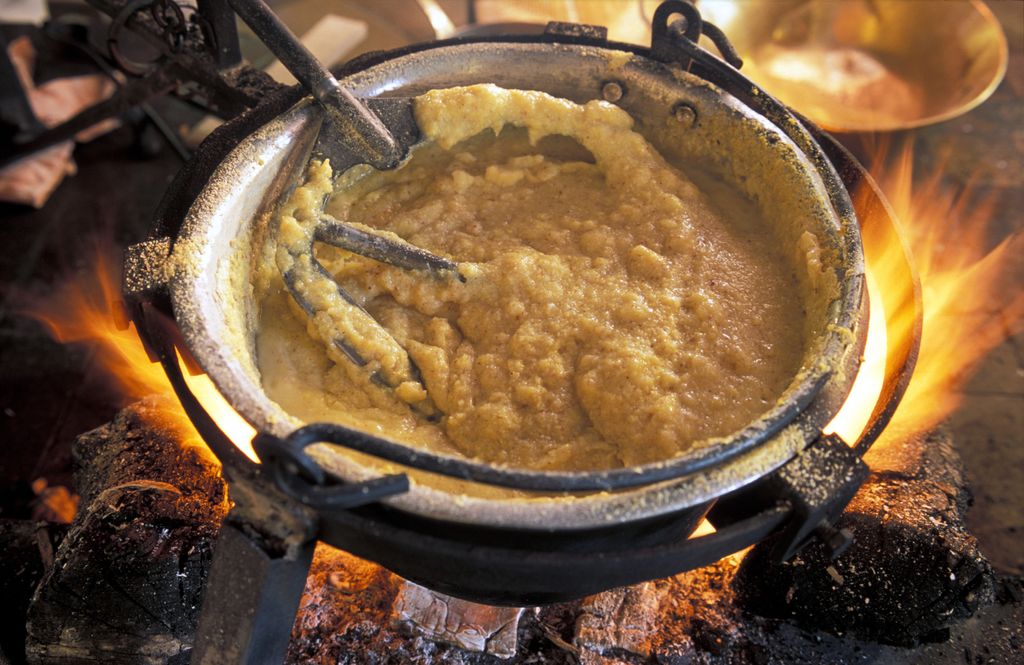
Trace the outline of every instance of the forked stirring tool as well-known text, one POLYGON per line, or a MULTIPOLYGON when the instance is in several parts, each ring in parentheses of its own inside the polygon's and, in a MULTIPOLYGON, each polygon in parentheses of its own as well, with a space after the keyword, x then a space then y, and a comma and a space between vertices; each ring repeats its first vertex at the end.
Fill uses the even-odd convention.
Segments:
MULTIPOLYGON (((312 320, 326 315, 345 325, 335 325, 330 343, 356 365, 366 369, 375 383, 395 391, 411 381, 427 392, 420 372, 404 347, 339 285, 313 254, 313 242, 323 242, 401 269, 423 271, 438 279, 460 278, 457 263, 396 238, 375 233, 369 228, 354 226, 318 211, 311 229, 297 240, 278 244, 287 250, 290 262, 282 268, 283 280, 291 296, 312 320), (320 307, 329 292, 330 312, 320 307)), ((322 127, 316 150, 329 158, 336 173, 363 162, 379 169, 395 168, 420 136, 409 98, 372 100, 377 114, 338 83, 334 76, 306 49, 262 0, 229 0, 233 8, 307 90, 323 109, 326 121, 322 127)), ((440 415, 428 394, 425 398, 407 400, 415 411, 433 420, 440 415)))

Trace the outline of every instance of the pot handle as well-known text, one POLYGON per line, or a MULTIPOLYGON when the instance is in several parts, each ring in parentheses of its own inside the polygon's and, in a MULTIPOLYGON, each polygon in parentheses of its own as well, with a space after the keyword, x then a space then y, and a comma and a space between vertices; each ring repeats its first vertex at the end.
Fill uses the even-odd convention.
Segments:
POLYGON ((709 22, 703 20, 697 8, 690 2, 679 0, 665 0, 656 10, 652 19, 651 32, 652 36, 651 53, 654 58, 664 62, 673 62, 681 57, 674 43, 677 38, 684 38, 696 45, 702 34, 710 39, 721 55, 723 60, 737 70, 742 67, 743 61, 722 30, 709 22), (669 25, 669 19, 676 14, 681 15, 681 19, 669 25))

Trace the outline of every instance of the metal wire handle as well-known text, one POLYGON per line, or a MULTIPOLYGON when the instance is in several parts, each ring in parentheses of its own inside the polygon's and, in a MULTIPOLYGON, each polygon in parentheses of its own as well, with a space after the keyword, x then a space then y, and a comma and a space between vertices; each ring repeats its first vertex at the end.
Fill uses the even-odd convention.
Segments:
POLYGON ((660 4, 655 12, 652 22, 652 55, 660 60, 664 45, 683 37, 696 45, 702 33, 710 39, 727 63, 737 70, 742 67, 743 62, 738 53, 721 29, 709 22, 703 20, 695 5, 679 0, 669 0, 660 4), (682 19, 669 24, 668 19, 675 14, 682 14, 682 19))

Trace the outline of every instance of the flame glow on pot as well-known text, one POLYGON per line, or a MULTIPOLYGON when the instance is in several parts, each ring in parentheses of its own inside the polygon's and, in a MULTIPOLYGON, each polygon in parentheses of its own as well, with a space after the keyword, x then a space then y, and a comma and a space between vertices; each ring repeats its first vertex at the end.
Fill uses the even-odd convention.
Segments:
MULTIPOLYGON (((26 312, 44 324, 55 339, 63 344, 88 344, 96 355, 96 361, 106 371, 126 403, 153 395, 165 395, 176 408, 168 409, 166 415, 182 426, 182 431, 191 433, 190 441, 201 442, 201 437, 178 402, 172 387, 161 365, 151 361, 133 324, 122 320, 118 252, 113 249, 113 243, 100 241, 92 273, 66 281, 26 312)), ((179 354, 178 360, 190 390, 239 449, 254 461, 259 462, 251 443, 255 430, 229 404, 206 375, 191 375, 179 354)))
MULTIPOLYGON (((1009 273, 1012 258, 1024 250, 1024 233, 1015 233, 988 250, 996 195, 979 196, 974 185, 955 187, 943 182, 941 168, 915 183, 911 144, 905 144, 891 160, 885 145, 877 149, 872 172, 896 214, 920 276, 922 289, 923 323, 921 345, 915 370, 906 392, 879 443, 928 431, 950 415, 962 401, 961 388, 984 356, 1009 337, 1024 331, 1024 291, 1009 273)), ((848 400, 825 431, 836 433, 852 444, 863 430, 880 392, 887 351, 897 348, 914 329, 910 312, 897 313, 889 340, 884 327, 879 289, 892 288, 898 265, 902 264, 901 247, 883 243, 867 232, 864 238, 872 312, 864 360, 848 400)))

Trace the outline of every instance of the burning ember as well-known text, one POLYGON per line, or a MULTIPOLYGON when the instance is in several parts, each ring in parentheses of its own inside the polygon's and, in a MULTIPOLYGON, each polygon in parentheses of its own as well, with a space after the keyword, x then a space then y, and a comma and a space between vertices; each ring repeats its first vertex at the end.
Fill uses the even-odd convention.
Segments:
MULTIPOLYGON (((1024 248, 1024 238, 1019 233, 1004 240, 994 249, 986 252, 987 232, 995 197, 977 197, 970 186, 958 191, 942 183, 941 169, 915 186, 910 146, 906 146, 891 167, 885 150, 879 150, 873 172, 903 225, 906 239, 919 271, 923 290, 924 323, 920 353, 909 388, 888 428, 889 433, 905 436, 931 429, 952 412, 960 402, 959 389, 982 357, 1006 338, 1024 330, 1024 291, 1003 291, 1003 275, 1009 257, 1024 248)), ((173 396, 173 390, 160 365, 150 360, 132 324, 125 321, 120 305, 117 253, 100 251, 94 274, 66 282, 27 313, 44 323, 59 342, 91 344, 127 402, 154 394, 173 396)), ((904 336, 914 334, 910 315, 897 317, 894 339, 887 339, 880 290, 892 283, 901 248, 864 234, 872 312, 865 358, 849 400, 825 431, 837 433, 848 443, 856 441, 866 424, 881 389, 887 350, 896 348, 904 336)), ((192 376, 183 371, 190 388, 228 436, 251 460, 258 461, 250 443, 255 431, 230 407, 206 375, 192 376)), ((178 408, 174 415, 200 440, 183 410, 178 408)))

